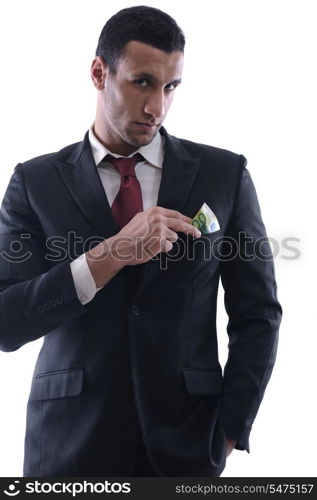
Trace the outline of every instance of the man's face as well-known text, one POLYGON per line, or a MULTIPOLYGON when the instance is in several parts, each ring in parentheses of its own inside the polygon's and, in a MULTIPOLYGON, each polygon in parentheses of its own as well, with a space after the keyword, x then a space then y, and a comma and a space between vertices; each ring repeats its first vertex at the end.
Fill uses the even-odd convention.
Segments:
POLYGON ((170 54, 143 43, 132 41, 127 44, 123 53, 118 62, 116 74, 111 74, 108 67, 104 64, 104 87, 102 91, 102 97, 99 101, 97 114, 103 122, 103 128, 109 145, 113 144, 118 149, 124 149, 129 154, 141 146, 149 144, 153 140, 164 120, 171 104, 176 86, 180 83, 183 64, 183 52, 175 52, 170 54))

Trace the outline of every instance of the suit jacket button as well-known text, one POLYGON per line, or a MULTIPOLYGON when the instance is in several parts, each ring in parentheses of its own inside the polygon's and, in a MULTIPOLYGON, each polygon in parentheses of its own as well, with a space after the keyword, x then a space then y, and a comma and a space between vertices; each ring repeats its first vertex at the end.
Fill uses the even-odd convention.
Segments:
POLYGON ((141 312, 138 306, 134 304, 131 307, 131 314, 134 316, 139 316, 141 312))

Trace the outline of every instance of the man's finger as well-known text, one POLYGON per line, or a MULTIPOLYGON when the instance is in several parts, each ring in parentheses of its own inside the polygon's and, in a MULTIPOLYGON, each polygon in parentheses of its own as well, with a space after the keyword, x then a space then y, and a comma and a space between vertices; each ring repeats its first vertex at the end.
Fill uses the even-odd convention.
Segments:
POLYGON ((160 242, 160 246, 161 252, 166 253, 172 250, 173 246, 173 243, 167 239, 162 239, 160 242))
POLYGON ((191 218, 185 215, 178 211, 170 209, 168 209, 161 207, 157 207, 160 208, 162 211, 162 215, 168 218, 174 218, 182 220, 185 222, 189 223, 191 220, 191 218))
POLYGON ((168 229, 166 232, 165 239, 166 239, 174 243, 175 242, 178 240, 178 234, 174 231, 172 231, 168 229))
POLYGON ((201 236, 201 232, 194 226, 192 224, 176 218, 168 218, 166 221, 166 225, 171 229, 177 232, 182 232, 186 234, 190 234, 196 237, 200 237, 201 236))

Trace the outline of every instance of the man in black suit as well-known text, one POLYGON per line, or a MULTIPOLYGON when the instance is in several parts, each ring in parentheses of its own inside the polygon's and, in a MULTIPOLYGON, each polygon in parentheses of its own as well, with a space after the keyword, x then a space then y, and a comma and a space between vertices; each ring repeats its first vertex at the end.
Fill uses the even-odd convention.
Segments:
POLYGON ((0 303, 1 319, 0 344, 3 351, 14 351, 27 342, 45 336, 36 365, 28 404, 24 468, 24 476, 219 476, 224 469, 227 455, 235 448, 249 450, 249 434, 274 365, 281 309, 277 299, 272 258, 254 188, 243 156, 170 136, 162 126, 182 74, 184 35, 174 20, 161 11, 148 7, 135 7, 121 10, 107 22, 100 36, 90 75, 98 92, 96 119, 83 141, 16 166, 2 203, 0 223, 1 259, 0 303), (229 355, 223 374, 217 356, 216 306, 219 277, 225 289, 225 304, 228 315, 229 355), (204 202, 215 213, 220 229, 202 235, 190 222, 204 202))

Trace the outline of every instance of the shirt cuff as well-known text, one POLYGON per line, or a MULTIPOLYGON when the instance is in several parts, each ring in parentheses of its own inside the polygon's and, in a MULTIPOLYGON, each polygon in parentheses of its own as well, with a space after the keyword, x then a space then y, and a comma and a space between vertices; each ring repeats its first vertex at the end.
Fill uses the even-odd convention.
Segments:
POLYGON ((94 280, 89 268, 86 258, 85 254, 83 254, 77 258, 73 261, 70 264, 71 271, 78 299, 83 306, 92 300, 97 292, 104 287, 97 288, 94 280))

